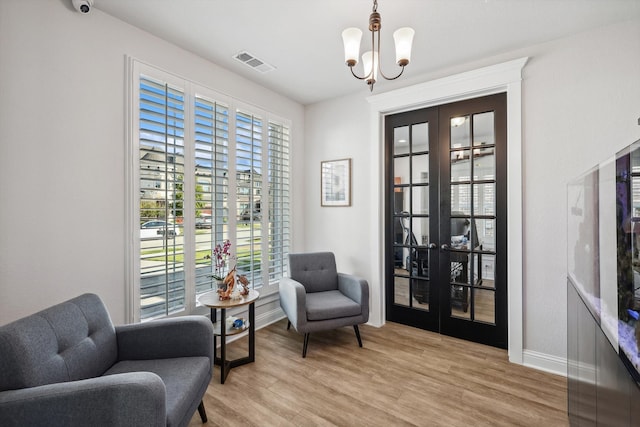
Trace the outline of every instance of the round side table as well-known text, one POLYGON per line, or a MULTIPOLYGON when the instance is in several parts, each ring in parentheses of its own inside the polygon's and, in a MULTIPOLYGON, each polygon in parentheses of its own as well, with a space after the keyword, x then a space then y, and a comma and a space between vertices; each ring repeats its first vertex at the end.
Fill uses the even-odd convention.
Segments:
POLYGON ((196 299, 199 303, 210 308, 211 314, 211 319, 214 329, 214 363, 219 365, 221 369, 221 383, 223 385, 230 370, 235 367, 254 362, 255 360, 255 302, 259 297, 259 292, 254 290, 250 290, 249 294, 239 299, 220 300, 217 291, 214 290, 201 295, 196 299), (244 332, 248 329, 248 356, 242 358, 231 360, 226 360, 226 337, 244 332), (246 324, 241 328, 235 328, 226 325, 226 309, 237 307, 244 305, 248 305, 248 325, 246 324), (217 337, 220 336, 221 342, 220 358, 217 357, 217 337), (221 320, 217 322, 217 309, 221 309, 221 320))

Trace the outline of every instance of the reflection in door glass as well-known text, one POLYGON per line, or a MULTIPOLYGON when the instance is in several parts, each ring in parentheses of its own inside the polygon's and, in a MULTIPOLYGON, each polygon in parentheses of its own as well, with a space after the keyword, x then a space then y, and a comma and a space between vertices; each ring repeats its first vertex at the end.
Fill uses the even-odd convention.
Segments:
POLYGON ((409 126, 404 126, 395 128, 394 129, 394 143, 393 147, 394 151, 394 155, 404 154, 409 153, 409 126))
POLYGON ((469 147, 471 139, 470 124, 470 120, 469 116, 463 116, 459 117, 455 117, 450 119, 450 147, 453 148, 469 147))
POLYGON ((412 231, 413 235, 412 240, 416 242, 415 245, 426 246, 429 244, 429 217, 414 217, 411 222, 412 226, 412 231))
POLYGON ((416 184, 429 183, 429 154, 423 154, 421 155, 416 155, 412 156, 412 178, 411 183, 416 184))
POLYGON ((429 186, 413 186, 412 189, 412 214, 417 215, 425 215, 429 213, 429 186))
POLYGON ((455 285, 451 285, 450 289, 451 295, 451 316, 471 320, 471 310, 469 310, 470 293, 468 286, 455 285))
POLYGON ((473 116, 473 146, 486 145, 495 145, 494 113, 493 110, 485 113, 475 114, 473 116))
POLYGON ((456 151, 451 151, 451 182, 470 181, 471 171, 470 150, 460 150, 456 151))
POLYGON ((485 184, 474 184, 474 211, 475 215, 495 215, 495 183, 487 183, 485 184))
POLYGON ((412 152, 415 153, 425 152, 429 150, 429 146, 428 131, 429 131, 428 122, 417 124, 412 125, 412 152))
POLYGON ((474 254, 474 265, 477 266, 476 270, 476 274, 474 278, 476 285, 489 288, 495 288, 495 272, 494 268, 495 262, 495 255, 481 254, 474 254))
POLYGON ((451 251, 450 274, 450 279, 451 283, 462 284, 468 284, 469 280, 469 262, 470 254, 468 253, 451 251))
POLYGON ((394 297, 394 303, 400 305, 409 306, 409 277, 404 277, 394 276, 394 290, 395 288, 394 297))
POLYGON ((474 222, 476 228, 474 235, 476 239, 473 243, 474 249, 476 246, 479 250, 490 251, 495 251, 495 219, 475 219, 474 222))
POLYGON ((451 185, 451 209, 452 213, 457 211, 466 215, 471 215, 471 200, 470 189, 471 189, 469 184, 458 184, 456 185, 451 185))
POLYGON ((394 158, 394 165, 395 183, 396 185, 407 184, 409 183, 410 157, 406 156, 404 157, 398 157, 394 158))
POLYGON ((429 280, 422 280, 412 279, 413 307, 419 309, 425 310, 429 310, 429 280))
POLYGON ((475 320, 493 324, 495 323, 495 291, 490 289, 483 289, 473 288, 474 312, 474 318, 475 320))
POLYGON ((474 180, 495 180, 495 151, 493 147, 488 148, 476 149, 473 150, 474 166, 473 164, 474 176, 474 180))

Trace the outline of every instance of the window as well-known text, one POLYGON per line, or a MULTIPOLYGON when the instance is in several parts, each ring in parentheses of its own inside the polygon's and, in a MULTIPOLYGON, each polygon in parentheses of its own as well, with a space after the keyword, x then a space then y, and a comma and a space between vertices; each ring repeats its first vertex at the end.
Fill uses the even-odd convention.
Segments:
POLYGON ((188 81, 137 62, 131 61, 132 116, 128 171, 128 215, 132 237, 127 259, 130 296, 129 321, 145 320, 171 315, 191 313, 196 309, 196 295, 215 289, 213 249, 228 238, 232 244, 232 260, 224 271, 236 264, 239 272, 246 275, 254 288, 262 288, 263 293, 275 292, 277 282, 287 272, 286 255, 289 250, 290 232, 289 149, 291 124, 265 111, 249 106, 188 81))
POLYGON ((269 122, 268 131, 268 157, 269 165, 268 169, 269 225, 268 243, 269 247, 269 269, 268 276, 270 281, 278 280, 288 271, 287 256, 289 252, 290 231, 290 203, 289 172, 290 168, 289 161, 289 143, 290 139, 289 128, 281 124, 269 122))

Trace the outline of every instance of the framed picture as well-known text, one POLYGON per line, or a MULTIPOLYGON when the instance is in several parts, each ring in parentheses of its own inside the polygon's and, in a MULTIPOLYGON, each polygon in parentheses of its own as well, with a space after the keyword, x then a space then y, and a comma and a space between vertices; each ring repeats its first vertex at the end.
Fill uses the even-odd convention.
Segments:
POLYGON ((351 206, 351 159, 339 159, 341 160, 321 161, 321 206, 351 206))

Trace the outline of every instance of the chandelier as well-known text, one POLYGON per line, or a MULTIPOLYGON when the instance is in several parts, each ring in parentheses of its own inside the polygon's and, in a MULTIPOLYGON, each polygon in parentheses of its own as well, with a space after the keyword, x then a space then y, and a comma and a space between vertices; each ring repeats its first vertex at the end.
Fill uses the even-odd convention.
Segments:
POLYGON ((351 71, 353 76, 360 80, 365 80, 369 86, 371 91, 379 75, 388 80, 394 80, 402 75, 405 67, 410 61, 412 43, 415 31, 409 27, 404 27, 397 30, 393 33, 396 53, 396 62, 401 68, 400 72, 394 77, 388 77, 381 70, 379 61, 380 57, 380 41, 381 15, 377 11, 377 0, 374 0, 372 12, 369 18, 369 30, 371 33, 371 50, 364 53, 362 57, 364 76, 359 76, 355 73, 353 68, 358 62, 362 32, 360 29, 354 27, 345 29, 342 33, 345 55, 345 62, 351 71))

